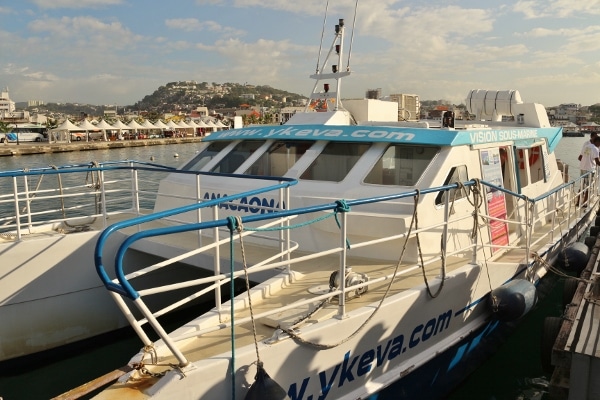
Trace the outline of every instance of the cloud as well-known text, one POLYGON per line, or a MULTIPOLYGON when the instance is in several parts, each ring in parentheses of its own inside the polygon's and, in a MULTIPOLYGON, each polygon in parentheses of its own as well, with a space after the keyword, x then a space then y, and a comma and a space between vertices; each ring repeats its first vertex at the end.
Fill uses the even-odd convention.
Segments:
POLYGON ((54 9, 63 8, 70 9, 93 8, 103 8, 121 4, 123 4, 123 0, 29 0, 34 4, 43 9, 54 9))
POLYGON ((168 28, 182 30, 182 31, 191 32, 208 31, 225 35, 236 36, 244 35, 244 31, 230 27, 224 26, 215 21, 202 21, 195 18, 175 18, 165 20, 165 24, 168 28))
POLYGON ((513 12, 522 13, 527 19, 544 18, 563 18, 576 17, 581 14, 592 15, 600 15, 600 0, 573 1, 569 0, 519 0, 513 7, 513 12))
POLYGON ((69 47, 88 52, 92 49, 96 51, 104 49, 124 49, 142 40, 142 36, 133 34, 130 30, 124 27, 121 23, 116 21, 107 23, 93 17, 85 16, 69 17, 65 17, 59 18, 50 18, 34 20, 28 24, 28 28, 33 33, 41 34, 45 35, 46 40, 52 41, 56 40, 58 46, 66 44, 66 40, 71 40, 69 47))

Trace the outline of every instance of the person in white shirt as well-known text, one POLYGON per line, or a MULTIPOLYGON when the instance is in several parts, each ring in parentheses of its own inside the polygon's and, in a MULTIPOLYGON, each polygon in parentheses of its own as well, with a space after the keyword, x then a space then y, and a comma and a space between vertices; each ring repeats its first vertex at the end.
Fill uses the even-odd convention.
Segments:
MULTIPOLYGON (((579 157, 581 176, 592 171, 595 171, 597 166, 600 166, 600 152, 598 148, 600 145, 600 137, 594 136, 590 142, 586 142, 583 147, 579 157)), ((589 174, 581 180, 584 188, 583 195, 583 202, 582 204, 585 208, 588 198, 588 194, 587 189, 590 183, 589 174)), ((579 205, 579 199, 578 197, 577 205, 579 205)))
POLYGON ((590 138, 589 142, 585 142, 582 147, 578 160, 581 161, 583 153, 583 151, 588 143, 593 143, 594 138, 598 136, 598 134, 596 131, 592 131, 590 134, 590 138))

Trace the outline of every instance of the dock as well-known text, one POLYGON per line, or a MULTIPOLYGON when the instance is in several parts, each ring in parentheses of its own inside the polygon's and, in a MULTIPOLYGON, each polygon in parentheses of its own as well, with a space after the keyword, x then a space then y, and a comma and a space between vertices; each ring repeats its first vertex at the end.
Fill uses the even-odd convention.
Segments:
MULTIPOLYGON (((600 239, 596 236, 595 244, 591 248, 589 261, 578 280, 573 278, 567 279, 564 293, 569 293, 576 287, 570 303, 566 304, 563 315, 559 318, 550 318, 559 322, 555 327, 560 327, 550 354, 550 362, 553 368, 549 389, 550 400, 585 400, 600 399, 600 352, 600 272, 598 255, 600 248, 600 239), (566 287, 572 284, 572 289, 566 287)), ((547 324, 548 318, 546 318, 544 335, 551 335, 552 324, 547 324)), ((567 296, 563 301, 569 301, 567 296)), ((545 347, 542 343, 542 353, 545 347)))
POLYGON ((109 141, 76 141, 68 143, 28 142, 0 144, 0 157, 5 156, 20 156, 51 153, 56 153, 80 151, 88 151, 110 149, 116 149, 132 147, 149 146, 189 143, 196 143, 202 141, 203 137, 179 137, 177 138, 164 138, 131 140, 109 141))

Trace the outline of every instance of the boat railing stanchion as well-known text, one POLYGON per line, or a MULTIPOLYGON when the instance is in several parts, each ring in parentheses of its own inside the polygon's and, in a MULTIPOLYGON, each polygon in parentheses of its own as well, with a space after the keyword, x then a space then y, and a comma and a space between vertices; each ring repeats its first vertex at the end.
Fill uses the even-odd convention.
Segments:
POLYGON ((104 169, 101 169, 99 174, 99 178, 100 182, 99 182, 101 194, 102 213, 103 219, 103 228, 106 228, 108 225, 108 215, 106 199, 106 191, 105 182, 104 169))
POLYGON ((340 268, 339 273, 340 287, 341 293, 339 296, 339 301, 338 314, 336 317, 339 319, 343 319, 347 317, 345 310, 346 283, 347 257, 347 213, 345 212, 341 212, 340 230, 340 237, 341 239, 340 244, 341 248, 340 257, 340 268))
MULTIPOLYGON (((131 165, 132 171, 132 196, 133 208, 137 217, 141 215, 140 210, 139 191, 138 176, 138 172, 137 168, 134 168, 133 164, 131 165)), ((138 231, 141 231, 141 227, 142 226, 138 225, 138 231)))
POLYGON ((17 236, 17 240, 21 240, 22 237, 20 219, 19 201, 18 190, 18 186, 17 177, 13 175, 13 193, 14 199, 15 215, 15 219, 17 236))
MULTIPOLYGON (((447 247, 448 239, 447 241, 448 233, 448 228, 450 217, 450 191, 447 189, 444 204, 444 223, 442 233, 441 251, 441 255, 444 260, 446 259, 447 247)), ((462 190, 457 183, 457 188, 453 190, 462 190)), ((442 266, 443 269, 443 263, 442 266)))
MULTIPOLYGON (((201 203, 202 199, 201 189, 200 174, 196 173, 196 202, 197 204, 201 203)), ((202 231, 198 229, 197 233, 198 237, 198 246, 202 248, 202 231)), ((198 207, 196 213, 197 211, 197 223, 200 223, 202 219, 201 216, 201 211, 202 211, 200 207, 198 207)))
MULTIPOLYGON (((220 245, 217 244, 219 240, 219 228, 214 226, 213 231, 213 241, 216 245, 214 247, 214 261, 213 270, 214 276, 220 275, 220 245)), ((214 294, 215 307, 219 316, 219 321, 222 322, 222 318, 221 291, 221 284, 215 285, 214 294)), ((212 206, 213 214, 213 220, 217 222, 219 218, 218 205, 212 206)), ((233 284, 233 277, 231 277, 230 284, 233 284)), ((231 304, 233 304, 233 299, 231 299, 231 304)))

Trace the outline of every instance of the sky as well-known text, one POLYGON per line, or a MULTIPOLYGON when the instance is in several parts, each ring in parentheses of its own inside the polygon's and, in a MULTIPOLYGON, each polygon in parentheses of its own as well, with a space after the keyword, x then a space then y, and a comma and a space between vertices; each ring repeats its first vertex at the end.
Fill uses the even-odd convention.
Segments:
POLYGON ((345 19, 344 67, 349 64, 352 75, 342 80, 342 98, 362 98, 367 90, 381 88, 383 95, 401 93, 418 95, 421 100, 447 100, 457 104, 463 103, 470 89, 519 90, 524 102, 536 102, 548 106, 570 103, 589 105, 600 103, 600 0, 518 0, 514 1, 444 0, 182 0, 160 1, 134 0, 1 0, 0 5, 0 88, 8 87, 11 99, 17 102, 31 100, 109 105, 132 105, 168 82, 191 80, 199 82, 264 85, 308 96, 315 83, 308 77, 315 72, 322 36, 323 40, 321 60, 333 41, 335 25, 340 17, 345 19))

